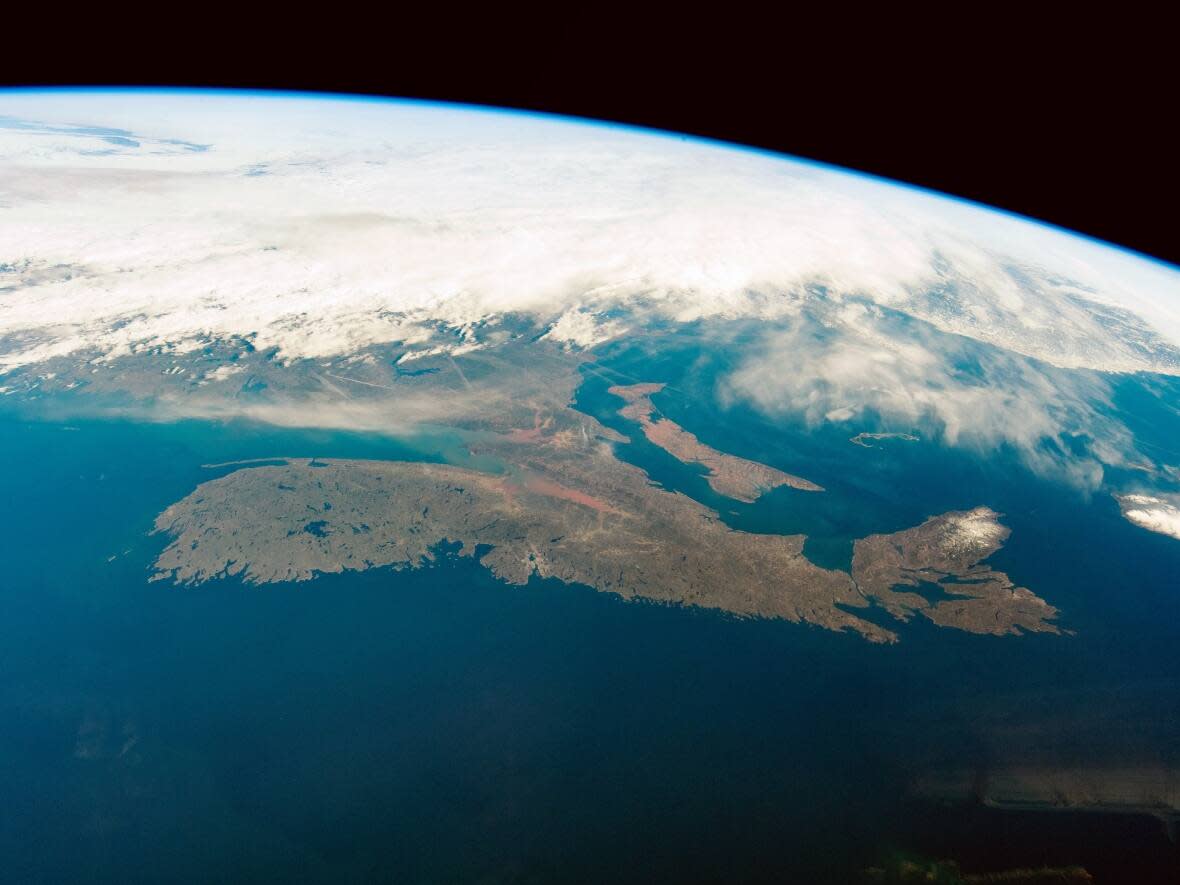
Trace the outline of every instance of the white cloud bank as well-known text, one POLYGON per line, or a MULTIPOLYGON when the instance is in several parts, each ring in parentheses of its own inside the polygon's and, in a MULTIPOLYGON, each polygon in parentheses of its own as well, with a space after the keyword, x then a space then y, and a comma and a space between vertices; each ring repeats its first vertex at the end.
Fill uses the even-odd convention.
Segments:
POLYGON ((812 425, 845 421, 856 427, 878 424, 907 431, 919 429, 924 437, 985 453, 1007 445, 1035 472, 1060 477, 1080 487, 1095 488, 1103 481, 1104 465, 1124 465, 1134 448, 1132 436, 1122 423, 1110 417, 1110 388, 1104 376, 1094 372, 1052 369, 1018 353, 981 347, 966 338, 948 335, 872 304, 848 302, 836 309, 770 328, 748 350, 744 362, 722 383, 721 398, 747 400, 767 415, 801 416, 812 425))
POLYGON ((1180 507, 1174 495, 1169 498, 1137 493, 1116 496, 1124 517, 1134 524, 1150 531, 1166 535, 1180 540, 1180 507))
POLYGON ((512 311, 555 323, 552 337, 590 345, 626 327, 596 316, 639 299, 676 319, 790 314, 819 285, 831 300, 855 294, 928 320, 936 326, 1062 366, 1180 373, 1180 271, 1050 229, 954 201, 803 163, 698 142, 550 119, 408 104, 260 96, 0 92, 0 370, 79 353, 114 358, 157 343, 195 348, 208 339, 247 335, 290 358, 343 355, 372 344, 420 339, 423 323, 467 327, 512 311))
MULTIPOLYGON (((94 372, 91 362, 113 362, 164 347, 172 354, 243 347, 277 351, 278 361, 348 357, 375 345, 399 344, 403 360, 496 347, 507 315, 526 315, 565 347, 589 347, 623 335, 640 335, 650 319, 760 319, 766 332, 722 390, 771 413, 801 413, 811 422, 861 421, 867 417, 980 451, 1009 445, 1034 469, 1091 489, 1101 484, 1104 465, 1126 465, 1135 451, 1129 432, 1112 414, 1107 372, 1150 371, 1180 375, 1180 270, 1066 233, 958 201, 807 163, 696 141, 558 119, 404 103, 219 94, 0 92, 0 392, 9 373, 94 372)), ((205 370, 193 390, 168 393, 168 415, 243 414, 244 405, 218 387, 231 368, 205 370)), ((315 410, 317 421, 359 426, 373 418, 326 407, 315 410)), ((1160 526, 1171 525, 1167 509, 1140 507, 1160 526)), ((253 407, 261 421, 282 419, 253 407)))

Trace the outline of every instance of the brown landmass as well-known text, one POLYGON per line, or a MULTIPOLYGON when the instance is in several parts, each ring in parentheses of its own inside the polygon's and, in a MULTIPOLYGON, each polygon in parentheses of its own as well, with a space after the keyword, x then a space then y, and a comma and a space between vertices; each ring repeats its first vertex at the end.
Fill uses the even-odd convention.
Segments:
POLYGON ((1058 633, 1060 629, 1049 622, 1057 616, 1057 610, 1029 590, 1014 585, 1007 575, 980 563, 998 550, 1011 532, 998 522, 998 514, 984 506, 966 511, 954 512, 931 518, 919 526, 889 535, 873 535, 855 542, 852 574, 862 592, 872 597, 892 615, 905 622, 917 611, 938 625, 1000 635, 1024 631, 1058 633), (897 586, 919 587, 924 584, 933 585, 950 599, 932 602, 920 593, 895 590, 897 586))
POLYGON ((414 462, 320 461, 243 469, 204 484, 160 515, 155 526, 174 538, 158 559, 156 577, 196 584, 216 577, 238 575, 250 583, 306 580, 317 574, 384 566, 415 567, 431 561, 440 542, 460 543, 460 556, 482 554, 479 561, 508 583, 523 584, 534 574, 632 597, 717 608, 741 615, 783 618, 854 630, 875 641, 891 640, 893 634, 837 607, 868 605, 846 573, 822 569, 803 557, 801 536, 754 535, 730 530, 707 509, 682 496, 659 491, 637 477, 631 495, 612 495, 613 506, 605 506, 594 493, 575 493, 563 481, 531 472, 518 482, 460 467, 414 462))
MULTIPOLYGON (((579 584, 622 596, 723 610, 742 617, 778 618, 857 633, 874 642, 895 641, 895 632, 856 614, 879 602, 900 619, 921 608, 920 596, 894 592, 888 575, 909 581, 894 554, 871 538, 859 544, 858 575, 819 567, 803 555, 804 536, 735 532, 710 507, 654 485, 643 471, 617 458, 614 446, 626 438, 570 406, 579 381, 576 358, 527 340, 484 353, 421 359, 413 375, 390 376, 389 361, 357 362, 333 374, 354 380, 342 405, 356 415, 446 415, 448 463, 271 458, 202 484, 159 516, 155 527, 172 538, 156 562, 155 578, 194 584, 229 575, 257 584, 310 579, 318 574, 379 567, 414 568, 436 559, 442 543, 450 541, 508 583, 523 584, 534 575, 579 584)), ((1008 534, 996 524, 993 545, 941 563, 943 578, 977 582, 954 586, 968 604, 961 610, 938 606, 928 613, 936 623, 977 632, 999 632, 997 624, 1033 624, 1032 611, 1047 619, 1054 611, 1026 590, 1010 594, 1008 577, 978 565, 1008 534)), ((751 501, 762 489, 780 484, 819 488, 769 467, 714 451, 671 422, 650 418, 652 385, 625 389, 631 414, 646 413, 657 437, 688 459, 709 465, 717 490, 751 501)), ((313 399, 302 392, 283 409, 328 408, 326 387, 313 399)), ((286 376, 276 371, 262 395, 278 386, 286 376)), ((942 516, 913 531, 928 531, 942 516)))
MULTIPOLYGON (((881 583, 890 565, 871 562, 874 553, 858 549, 860 586, 845 572, 820 568, 802 555, 804 537, 747 533, 729 529, 712 511, 686 497, 655 488, 640 471, 602 451, 562 455, 558 449, 522 459, 515 476, 500 476, 457 466, 412 462, 304 460, 241 469, 202 485, 158 516, 155 528, 173 538, 157 560, 155 577, 192 585, 223 576, 238 576, 250 583, 308 580, 318 574, 379 567, 412 568, 433 561, 442 542, 458 543, 460 556, 473 556, 506 582, 523 585, 534 575, 585 585, 620 596, 719 609, 741 616, 769 617, 855 631, 871 641, 895 641, 896 634, 849 611, 879 602, 902 620, 919 605, 881 583)), ((1044 630, 1025 613, 1039 602, 1043 617, 1053 610, 1024 590, 1020 596, 986 595, 961 610, 936 614, 935 623, 975 632, 996 633, 997 622, 1044 630)), ((1011 587, 1005 576, 987 570, 988 582, 1011 587)), ((912 531, 926 532, 949 519, 941 516, 912 531)), ((962 573, 969 578, 980 573, 965 565, 962 573)))
POLYGON ((696 436, 669 419, 655 416, 656 408, 649 397, 665 388, 665 384, 653 383, 609 387, 608 392, 626 401, 627 405, 618 414, 640 424, 647 439, 683 462, 700 464, 708 469, 706 479, 711 487, 720 494, 747 503, 753 502, 765 492, 783 485, 807 491, 823 491, 821 487, 809 481, 762 464, 718 451, 700 442, 696 436))

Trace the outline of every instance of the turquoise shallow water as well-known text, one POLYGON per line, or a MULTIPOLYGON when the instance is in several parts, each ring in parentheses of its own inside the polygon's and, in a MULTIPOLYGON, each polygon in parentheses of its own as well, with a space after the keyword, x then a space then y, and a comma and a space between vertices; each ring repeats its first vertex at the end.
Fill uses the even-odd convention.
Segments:
POLYGON ((710 412, 677 361, 643 364, 624 349, 607 354, 579 391, 578 406, 632 435, 604 388, 621 373, 677 383, 655 402, 709 444, 798 473, 829 488, 822 496, 783 489, 748 507, 715 498, 696 472, 639 440, 618 449, 662 483, 717 506, 735 528, 811 533, 810 555, 839 567, 857 535, 901 529, 939 511, 985 503, 1003 513, 1014 534, 994 562, 1059 607, 1073 637, 980 638, 912 623, 897 646, 881 647, 815 628, 643 604, 545 581, 509 589, 473 563, 451 561, 413 573, 378 571, 260 589, 224 582, 186 590, 144 580, 164 539, 147 535, 156 512, 215 474, 201 463, 283 455, 389 458, 454 456, 456 440, 441 436, 407 443, 367 436, 261 428, 253 425, 4 422, 0 429, 2 531, 0 535, 0 856, 12 881, 585 881, 843 881, 893 848, 958 857, 977 866, 1071 861, 1162 882, 1176 870, 1177 854, 1156 821, 939 809, 906 799, 908 783, 933 761, 978 765, 994 747, 991 723, 1034 728, 1042 745, 1102 764, 1176 756, 1180 545, 1125 524, 1109 497, 1084 498, 1033 478, 1001 455, 985 464, 926 443, 888 443, 870 451, 847 443, 847 433, 769 427, 753 412, 710 412))

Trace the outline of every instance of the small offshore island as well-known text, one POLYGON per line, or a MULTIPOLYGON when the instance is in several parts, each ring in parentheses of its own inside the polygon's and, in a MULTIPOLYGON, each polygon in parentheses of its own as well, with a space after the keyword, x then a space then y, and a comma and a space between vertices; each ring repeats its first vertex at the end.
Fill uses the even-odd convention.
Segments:
MULTIPOLYGON (((480 436, 479 451, 507 465, 502 473, 424 462, 283 459, 245 467, 205 483, 159 515, 154 528, 173 539, 157 559, 154 579, 194 584, 232 575, 254 584, 309 580, 318 574, 383 567, 416 568, 434 561, 446 545, 458 545, 457 555, 473 557, 508 584, 525 584, 534 574, 632 598, 722 610, 738 616, 776 618, 854 632, 873 642, 896 642, 897 633, 849 611, 877 606, 903 623, 917 612, 938 625, 980 634, 1058 633, 1056 608, 981 562, 1001 547, 1009 532, 987 507, 935 516, 907 531, 864 538, 855 543, 852 572, 821 568, 803 555, 804 536, 734 531, 705 505, 654 485, 643 471, 616 458, 618 435, 566 405, 547 413, 535 402, 530 427, 498 427, 480 436), (940 600, 916 591, 921 584, 936 588, 940 600), (895 591, 897 584, 916 588, 912 593, 895 591)), ((651 398, 663 385, 639 384, 609 390, 629 403, 620 414, 637 422, 645 435, 678 459, 707 467, 709 484, 721 494, 746 503, 778 485, 819 493, 820 486, 766 465, 719 452, 667 419, 654 420, 651 398)))
POLYGON ((848 442, 866 448, 876 448, 871 442, 892 439, 910 442, 914 442, 919 440, 918 436, 914 434, 901 432, 861 432, 850 438, 848 442))

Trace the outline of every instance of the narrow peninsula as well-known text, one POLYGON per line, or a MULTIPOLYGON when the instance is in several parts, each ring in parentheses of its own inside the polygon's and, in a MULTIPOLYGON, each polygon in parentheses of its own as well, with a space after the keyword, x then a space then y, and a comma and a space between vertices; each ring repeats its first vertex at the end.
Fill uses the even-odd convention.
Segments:
POLYGON ((781 486, 786 486, 806 491, 824 491, 819 485, 769 466, 718 451, 700 442, 696 436, 671 420, 658 415, 650 396, 662 391, 666 385, 659 383, 642 383, 626 386, 613 386, 607 391, 628 403, 618 413, 624 417, 637 422, 648 440, 682 462, 699 464, 708 470, 706 480, 717 493, 750 504, 765 492, 781 486))

